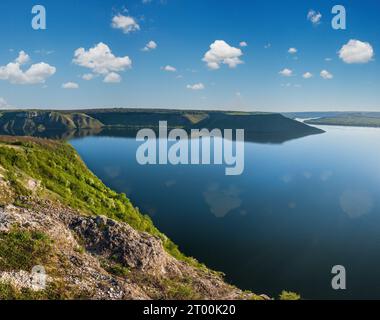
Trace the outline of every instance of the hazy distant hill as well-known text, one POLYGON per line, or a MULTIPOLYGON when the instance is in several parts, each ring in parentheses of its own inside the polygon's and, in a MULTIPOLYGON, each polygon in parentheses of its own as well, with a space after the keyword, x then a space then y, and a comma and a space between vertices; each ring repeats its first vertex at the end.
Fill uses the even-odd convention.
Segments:
POLYGON ((323 117, 316 119, 311 119, 304 122, 311 124, 345 126, 368 127, 380 127, 380 113, 378 114, 351 114, 341 115, 337 116, 323 117))
POLYGON ((366 127, 380 127, 380 112, 301 112, 299 113, 285 113, 284 115, 291 118, 295 118, 308 119, 304 122, 308 124, 321 125, 351 126, 366 127))

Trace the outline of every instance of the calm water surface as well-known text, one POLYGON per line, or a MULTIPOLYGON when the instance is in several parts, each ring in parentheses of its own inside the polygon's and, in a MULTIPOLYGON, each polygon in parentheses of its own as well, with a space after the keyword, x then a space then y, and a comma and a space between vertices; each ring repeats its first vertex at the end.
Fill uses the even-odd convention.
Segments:
POLYGON ((245 170, 242 176, 225 176, 223 166, 139 166, 134 156, 139 143, 130 138, 89 137, 71 141, 90 169, 110 187, 120 192, 125 192, 140 210, 149 214, 158 228, 176 242, 184 253, 193 256, 210 267, 225 273, 227 280, 241 288, 276 296, 284 289, 300 292, 304 298, 380 298, 380 129, 341 127, 322 127, 327 133, 290 141, 280 145, 268 144, 245 143, 245 170), (331 287, 331 270, 334 265, 344 265, 347 270, 347 291, 334 291, 331 287))

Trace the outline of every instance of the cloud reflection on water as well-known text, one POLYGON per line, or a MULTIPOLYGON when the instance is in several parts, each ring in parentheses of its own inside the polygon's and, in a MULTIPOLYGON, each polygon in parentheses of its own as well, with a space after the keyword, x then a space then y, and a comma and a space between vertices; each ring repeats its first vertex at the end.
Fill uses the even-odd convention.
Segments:
POLYGON ((234 210, 240 207, 242 203, 240 196, 241 192, 236 186, 231 185, 226 188, 221 188, 217 183, 209 185, 207 190, 203 192, 204 199, 210 208, 210 210, 216 217, 221 218, 225 217, 229 213, 234 210))
POLYGON ((347 190, 342 193, 339 200, 341 209, 351 218, 358 218, 371 212, 374 206, 373 196, 368 191, 362 190, 347 190))

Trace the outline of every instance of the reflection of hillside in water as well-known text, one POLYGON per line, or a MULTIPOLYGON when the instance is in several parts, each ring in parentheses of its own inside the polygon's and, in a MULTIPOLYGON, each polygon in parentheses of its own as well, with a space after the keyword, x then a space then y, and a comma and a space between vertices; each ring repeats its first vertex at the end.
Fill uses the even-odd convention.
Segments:
MULTIPOLYGON (((308 136, 311 134, 288 132, 274 132, 270 133, 252 132, 245 130, 245 141, 250 142, 262 143, 267 144, 281 144, 291 140, 308 136)), ((99 131, 96 135, 98 136, 113 137, 118 137, 135 138, 137 133, 141 128, 105 128, 99 131)), ((158 136, 158 128, 151 128, 156 132, 156 136, 158 136)), ((186 130, 189 136, 191 129, 186 130)))
POLYGON ((20 129, 16 130, 0 130, 0 135, 23 136, 31 136, 35 137, 52 139, 59 140, 69 140, 71 139, 98 135, 102 130, 100 127, 95 129, 91 129, 71 130, 46 130, 42 131, 34 130, 24 130, 20 129))
MULTIPOLYGON (((118 137, 135 138, 137 133, 142 128, 118 128, 104 127, 102 128, 71 130, 43 130, 45 131, 16 129, 10 130, 0 130, 0 135, 25 136, 30 136, 53 139, 68 140, 84 137, 91 136, 118 137)), ((311 135, 306 133, 292 132, 287 131, 283 132, 257 132, 245 130, 245 141, 268 144, 281 144, 287 141, 304 137, 311 135)), ((158 137, 158 128, 151 127, 156 133, 158 137)), ((184 129, 190 134, 191 129, 184 129)))

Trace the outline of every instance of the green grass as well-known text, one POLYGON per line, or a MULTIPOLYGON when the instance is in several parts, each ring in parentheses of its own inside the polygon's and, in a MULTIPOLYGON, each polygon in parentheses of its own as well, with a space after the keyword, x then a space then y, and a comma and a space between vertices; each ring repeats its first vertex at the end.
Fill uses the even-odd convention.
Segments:
POLYGON ((149 216, 141 214, 138 209, 134 207, 124 193, 117 193, 106 186, 87 168, 74 149, 66 142, 46 140, 34 138, 8 137, 0 137, 0 165, 7 170, 7 174, 17 195, 26 195, 30 193, 20 182, 20 177, 25 174, 41 182, 42 186, 51 192, 53 196, 58 196, 59 200, 73 208, 78 209, 93 215, 103 215, 113 219, 127 223, 137 230, 146 232, 160 238, 167 252, 179 260, 186 261, 194 266, 203 267, 197 261, 182 254, 176 245, 156 228, 149 216))
POLYGON ((155 288, 155 290, 149 293, 150 297, 154 300, 199 300, 203 298, 198 289, 194 287, 193 281, 191 278, 183 277, 168 278, 156 277, 150 274, 146 273, 137 273, 134 271, 130 271, 129 277, 132 281, 144 287, 149 288, 155 288))
POLYGON ((0 233, 0 270, 4 271, 21 270, 29 272, 36 265, 44 265, 48 262, 52 248, 50 239, 45 234, 38 232, 19 230, 18 228, 14 228, 8 233, 0 233))
POLYGON ((200 299, 200 297, 196 292, 192 286, 191 283, 185 283, 178 281, 176 281, 168 280, 167 279, 163 281, 164 285, 166 288, 166 294, 168 299, 177 300, 196 300, 200 299))
POLYGON ((282 291, 282 292, 279 297, 280 300, 300 300, 301 298, 302 297, 298 294, 293 292, 286 291, 282 291))
POLYGON ((0 300, 37 300, 41 297, 41 293, 34 292, 30 289, 18 290, 10 284, 8 283, 1 283, 0 281, 0 300))
POLYGON ((62 283, 56 282, 58 283, 50 283, 45 290, 38 291, 34 291, 30 289, 25 288, 21 289, 16 288, 9 283, 0 283, 0 301, 5 300, 64 300, 73 299, 77 300, 82 299, 89 299, 92 293, 88 292, 81 291, 77 288, 70 287, 70 289, 62 283))
POLYGON ((110 273, 119 277, 126 277, 129 275, 130 271, 129 269, 121 265, 121 264, 116 263, 110 266, 108 266, 104 269, 110 273))

